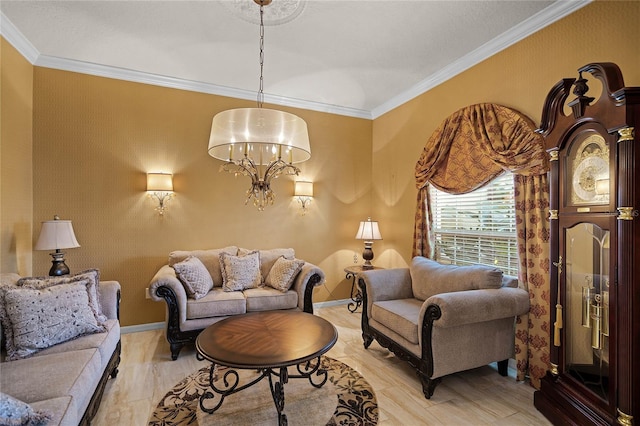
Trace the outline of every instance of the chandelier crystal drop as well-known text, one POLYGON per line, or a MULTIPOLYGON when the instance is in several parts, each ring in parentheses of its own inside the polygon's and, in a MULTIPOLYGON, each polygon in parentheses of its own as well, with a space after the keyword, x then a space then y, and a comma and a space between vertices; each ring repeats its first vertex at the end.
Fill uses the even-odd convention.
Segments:
POLYGON ((254 0, 260 7, 260 72, 257 108, 241 108, 223 111, 217 114, 213 118, 208 148, 209 155, 225 162, 219 170, 250 177, 252 186, 247 192, 246 204, 252 199, 255 206, 262 211, 268 205, 272 205, 275 199, 275 194, 271 188, 271 181, 281 175, 299 175, 300 169, 293 164, 308 160, 311 155, 308 133, 306 122, 296 115, 282 111, 263 108, 264 23, 263 18, 264 6, 270 4, 272 0, 254 0))

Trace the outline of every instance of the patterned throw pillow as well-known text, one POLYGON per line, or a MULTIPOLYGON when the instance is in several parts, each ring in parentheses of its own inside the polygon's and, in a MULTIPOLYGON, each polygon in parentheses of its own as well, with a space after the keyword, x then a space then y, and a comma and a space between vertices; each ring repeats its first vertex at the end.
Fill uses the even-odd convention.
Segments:
POLYGON ((281 257, 276 260, 274 265, 271 269, 265 281, 265 284, 273 288, 286 293, 291 287, 295 278, 305 264, 305 260, 295 259, 286 259, 285 257, 281 257))
POLYGON ((21 426, 25 425, 34 426, 45 426, 52 417, 49 413, 34 410, 31 406, 7 394, 0 392, 0 424, 7 426, 21 426))
POLYGON ((254 251, 242 256, 236 256, 225 253, 220 253, 220 261, 223 279, 223 291, 239 291, 252 288, 256 288, 261 285, 262 279, 260 268, 260 257, 258 251, 254 251))
POLYGON ((85 281, 89 281, 87 288, 90 306, 96 316, 98 323, 103 323, 108 319, 102 312, 99 296, 99 291, 100 273, 98 269, 89 269, 73 275, 68 275, 57 277, 29 277, 21 278, 16 285, 34 289, 42 289, 57 285, 85 281))
POLYGON ((207 295, 214 285, 211 275, 200 259, 194 256, 189 256, 184 260, 173 265, 175 271, 178 278, 182 283, 189 297, 191 297, 197 300, 207 295))
POLYGON ((91 283, 87 280, 65 284, 61 284, 41 289, 34 289, 22 287, 6 290, 5 297, 4 315, 6 315, 6 323, 10 326, 12 339, 7 339, 6 345, 8 359, 13 360, 27 357, 41 350, 86 334, 96 333, 106 331, 105 327, 97 321, 94 312, 90 306, 87 288, 91 283))

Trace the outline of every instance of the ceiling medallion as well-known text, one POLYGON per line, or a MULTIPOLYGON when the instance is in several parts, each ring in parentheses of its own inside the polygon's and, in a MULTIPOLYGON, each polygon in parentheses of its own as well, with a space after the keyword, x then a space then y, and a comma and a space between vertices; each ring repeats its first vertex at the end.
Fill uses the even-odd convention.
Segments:
MULTIPOLYGON (((263 1, 264 5, 270 4, 264 11, 264 26, 275 26, 290 22, 300 15, 304 9, 306 4, 306 0, 279 0, 271 2, 271 0, 263 1)), ((245 21, 255 24, 260 24, 260 19, 255 12, 255 3, 260 4, 261 0, 254 0, 254 2, 245 0, 230 0, 225 1, 221 1, 225 8, 231 12, 235 16, 245 21)))

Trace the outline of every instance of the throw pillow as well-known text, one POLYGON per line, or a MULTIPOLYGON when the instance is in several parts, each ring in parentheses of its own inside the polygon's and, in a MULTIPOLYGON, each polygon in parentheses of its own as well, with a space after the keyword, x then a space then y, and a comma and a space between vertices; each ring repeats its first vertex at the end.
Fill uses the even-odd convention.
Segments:
MULTIPOLYGON (((262 278, 265 279, 278 258, 283 257, 290 259, 295 259, 295 252, 293 248, 274 248, 276 249, 259 250, 260 256, 260 266, 262 278)), ((238 255, 240 256, 245 255, 254 250, 243 249, 245 248, 238 248, 238 255)))
POLYGON ((302 268, 305 263, 305 260, 293 259, 286 259, 285 257, 281 257, 276 260, 265 281, 265 284, 273 288, 286 293, 291 287, 295 278, 302 268))
POLYGON ((205 296, 213 287, 213 281, 207 269, 204 265, 201 260, 193 256, 189 256, 184 260, 173 265, 175 271, 178 278, 182 283, 188 296, 197 300, 205 296))
POLYGON ((29 277, 18 279, 18 286, 22 286, 34 289, 42 289, 57 285, 78 282, 90 281, 87 288, 90 306, 96 316, 97 321, 101 323, 105 322, 107 318, 102 312, 99 296, 100 294, 99 290, 100 274, 99 269, 89 269, 73 275, 68 275, 57 277, 29 277))
POLYGON ((220 253, 220 261, 223 280, 223 291, 239 291, 252 288, 256 288, 260 286, 262 282, 262 278, 260 270, 260 257, 258 251, 254 251, 242 256, 236 256, 225 253, 220 253))
POLYGON ((97 321, 94 313, 90 306, 88 292, 89 280, 57 285, 38 290, 25 287, 10 289, 5 294, 5 312, 9 326, 12 330, 13 339, 6 342, 8 359, 13 360, 26 357, 51 346, 88 334, 106 331, 105 327, 97 321))
POLYGON ((35 426, 46 425, 49 420, 51 420, 51 415, 48 413, 34 410, 31 406, 7 394, 0 392, 0 424, 7 426, 35 426))
POLYGON ((230 246, 220 249, 197 250, 191 251, 174 251, 169 254, 168 264, 171 266, 186 259, 188 256, 194 256, 201 260, 208 271, 211 277, 215 287, 221 287, 223 282, 219 257, 222 252, 234 255, 238 254, 238 248, 235 246, 230 246))

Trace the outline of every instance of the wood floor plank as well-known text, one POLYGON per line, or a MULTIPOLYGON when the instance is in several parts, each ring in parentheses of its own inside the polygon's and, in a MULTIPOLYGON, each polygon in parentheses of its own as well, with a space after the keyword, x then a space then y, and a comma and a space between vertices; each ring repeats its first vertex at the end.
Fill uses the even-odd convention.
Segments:
MULTIPOLYGON (((378 400, 380 425, 493 425, 497 426, 510 425, 551 425, 533 406, 533 389, 529 384, 514 381, 515 372, 510 371, 510 377, 503 377, 498 374, 495 365, 458 373, 445 377, 430 400, 424 398, 418 377, 411 367, 375 342, 367 350, 363 347, 360 325, 360 312, 350 313, 345 304, 317 309, 316 314, 332 322, 338 330, 339 340, 327 355, 349 365, 367 379, 374 389, 378 400)), ((170 388, 192 372, 205 366, 204 362, 196 361, 194 347, 183 348, 177 361, 171 361, 169 348, 162 329, 122 335, 122 359, 118 377, 108 382, 100 408, 92 424, 98 426, 126 425, 145 426, 151 413, 159 401, 170 388)))

